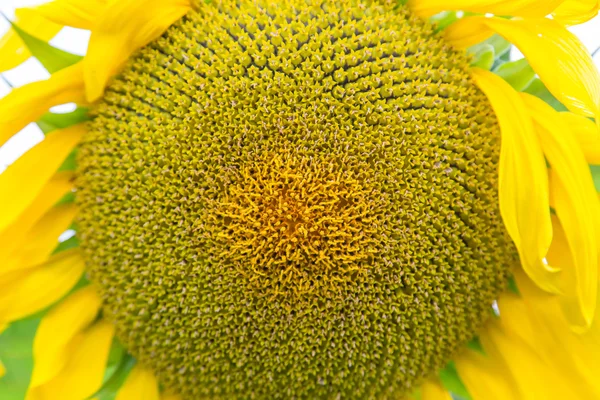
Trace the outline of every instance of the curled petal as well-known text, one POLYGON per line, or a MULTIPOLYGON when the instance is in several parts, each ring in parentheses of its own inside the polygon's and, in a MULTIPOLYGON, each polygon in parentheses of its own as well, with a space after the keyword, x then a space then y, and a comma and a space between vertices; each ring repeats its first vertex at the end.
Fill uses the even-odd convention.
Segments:
POLYGON ((583 152, 580 148, 574 133, 555 110, 538 98, 524 93, 522 97, 534 121, 542 149, 551 167, 552 181, 552 196, 556 212, 565 231, 574 258, 573 271, 559 267, 566 274, 574 273, 572 281, 574 287, 563 289, 567 293, 575 293, 579 303, 578 309, 569 310, 568 316, 575 324, 587 329, 591 324, 595 313, 598 279, 598 237, 597 226, 600 226, 600 204, 597 197, 592 177, 583 152), (583 318, 583 324, 576 323, 583 318))
POLYGON ((557 293, 560 292, 557 269, 548 266, 544 261, 552 239, 552 230, 549 201, 549 187, 545 160, 530 117, 523 101, 516 91, 507 83, 495 74, 479 69, 472 69, 475 82, 487 96, 498 119, 502 135, 502 141, 499 170, 499 193, 500 209, 505 227, 519 251, 523 268, 536 283, 545 290, 557 293))

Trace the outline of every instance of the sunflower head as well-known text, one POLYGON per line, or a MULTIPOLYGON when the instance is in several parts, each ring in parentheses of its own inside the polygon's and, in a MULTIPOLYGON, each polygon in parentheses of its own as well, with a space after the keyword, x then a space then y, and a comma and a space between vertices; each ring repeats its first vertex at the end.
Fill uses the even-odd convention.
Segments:
POLYGON ((269 2, 219 3, 195 10, 135 56, 107 89, 78 153, 78 192, 80 240, 93 282, 99 284, 108 317, 116 323, 118 335, 134 355, 152 366, 164 383, 188 397, 221 395, 230 398, 242 392, 269 398, 280 396, 309 397, 405 393, 431 371, 443 366, 461 344, 470 339, 490 314, 489 308, 506 283, 510 267, 519 261, 498 211, 498 169, 501 133, 488 101, 468 76, 468 58, 450 49, 430 25, 413 16, 406 7, 355 1, 305 3, 301 1, 275 5, 269 2))
MULTIPOLYGON (((471 13, 437 13, 449 7, 438 0, 392 1, 349 0, 233 1, 141 0, 104 1, 59 0, 25 12, 24 21, 49 20, 92 30, 88 53, 82 60, 59 51, 16 26, 14 30, 53 74, 49 80, 18 89, 0 101, 0 139, 35 120, 49 135, 0 177, 0 189, 16 194, 0 212, 0 290, 0 327, 41 310, 33 351, 34 364, 26 400, 109 398, 128 400, 223 398, 405 398, 420 392, 422 400, 448 399, 449 390, 466 398, 488 398, 490 387, 499 399, 528 398, 525 388, 544 398, 566 397, 569 379, 557 379, 562 367, 585 376, 576 393, 582 398, 600 398, 600 391, 587 376, 597 362, 584 349, 598 347, 594 316, 597 296, 600 208, 587 163, 600 163, 600 136, 593 121, 600 113, 600 78, 583 50, 562 24, 586 18, 597 5, 583 11, 566 2, 457 0, 457 8, 471 13), (67 116, 42 112, 68 100, 88 106, 67 116), (511 64, 502 52, 512 40, 529 59, 511 64), (563 103, 571 112, 559 114, 538 97, 516 91, 522 89, 563 103), (552 357, 558 337, 567 339, 568 352, 552 357), (76 237, 56 246, 57 237, 71 226, 76 237), (18 187, 24 175, 31 177, 26 188, 18 187), (550 65, 542 59, 550 56, 562 62, 550 65), (435 15, 436 25, 423 18, 435 15)), ((49 25, 39 36, 55 34, 57 26, 49 25)))

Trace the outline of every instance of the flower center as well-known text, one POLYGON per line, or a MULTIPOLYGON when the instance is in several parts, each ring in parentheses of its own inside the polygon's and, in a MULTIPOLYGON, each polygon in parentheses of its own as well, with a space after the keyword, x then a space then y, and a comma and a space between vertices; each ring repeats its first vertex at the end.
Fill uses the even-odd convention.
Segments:
POLYGON ((499 216, 497 186, 500 133, 487 99, 470 81, 466 55, 455 52, 426 24, 394 1, 325 0, 257 1, 247 2, 216 2, 198 7, 134 57, 108 88, 103 101, 93 109, 94 118, 78 154, 79 234, 91 277, 103 296, 105 315, 116 323, 118 335, 132 354, 154 369, 163 384, 187 398, 350 398, 402 396, 443 365, 473 336, 489 314, 491 303, 505 285, 510 267, 519 260, 499 216))

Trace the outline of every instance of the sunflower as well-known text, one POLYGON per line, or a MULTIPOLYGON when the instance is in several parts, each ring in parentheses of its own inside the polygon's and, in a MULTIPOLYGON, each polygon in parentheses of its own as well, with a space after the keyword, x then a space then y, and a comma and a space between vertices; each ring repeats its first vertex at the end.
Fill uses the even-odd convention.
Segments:
POLYGON ((600 323, 597 315, 600 250, 600 204, 593 177, 600 162, 600 76, 584 46, 565 27, 592 19, 600 7, 597 0, 245 0, 57 0, 17 11, 12 28, 0 42, 0 70, 6 71, 34 55, 51 74, 49 79, 15 88, 0 101, 0 146, 30 123, 37 123, 46 137, 0 174, 0 316, 1 398, 85 400, 336 398, 443 399, 600 399, 600 323), (47 44, 64 25, 92 31, 87 54, 81 58, 47 44), (49 110, 55 105, 77 103, 76 111, 60 114, 49 110), (511 44, 526 58, 509 62, 511 44))

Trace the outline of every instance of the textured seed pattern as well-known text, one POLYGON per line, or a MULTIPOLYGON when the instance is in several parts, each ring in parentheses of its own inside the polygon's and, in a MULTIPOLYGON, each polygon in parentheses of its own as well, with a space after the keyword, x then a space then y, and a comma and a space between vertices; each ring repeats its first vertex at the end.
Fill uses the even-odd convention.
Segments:
POLYGON ((155 370, 162 384, 181 393, 184 399, 214 398, 235 399, 397 398, 412 391, 424 378, 445 364, 475 333, 489 315, 491 303, 505 285, 510 269, 519 259, 503 227, 498 208, 497 181, 500 138, 498 125, 486 98, 470 81, 466 55, 453 51, 429 26, 394 1, 325 0, 255 1, 249 2, 217 1, 199 6, 129 61, 121 75, 114 80, 93 112, 94 118, 78 154, 79 235, 91 277, 103 294, 105 315, 116 323, 118 335, 132 354, 155 370))

